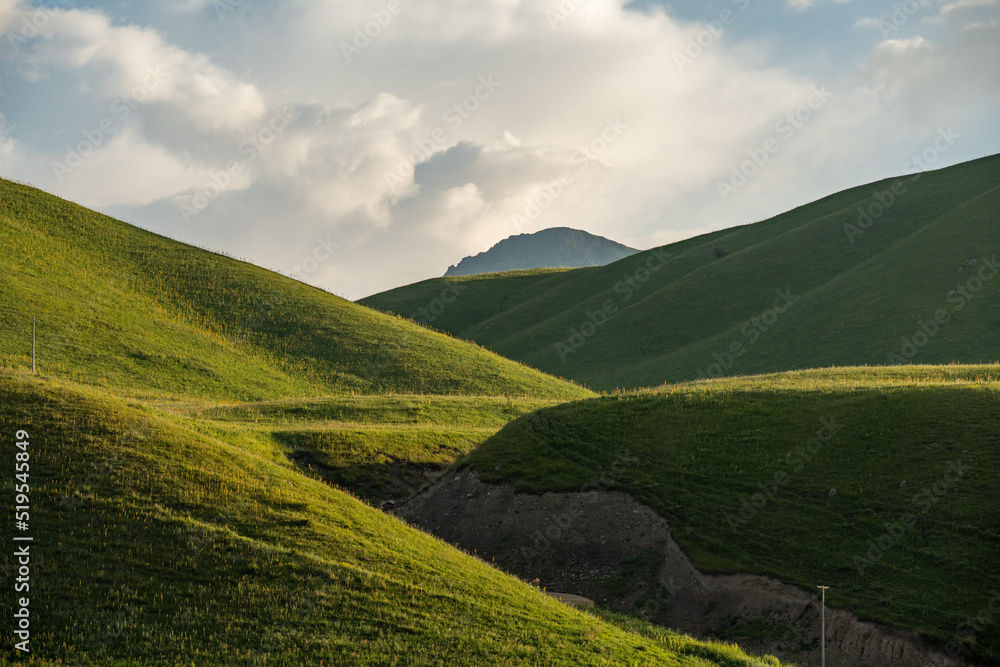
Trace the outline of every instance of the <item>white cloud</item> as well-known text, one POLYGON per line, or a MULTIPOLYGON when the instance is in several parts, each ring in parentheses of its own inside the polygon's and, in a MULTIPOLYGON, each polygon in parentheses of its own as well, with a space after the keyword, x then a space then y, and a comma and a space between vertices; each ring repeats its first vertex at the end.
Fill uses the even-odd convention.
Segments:
POLYGON ((958 1, 948 3, 942 6, 940 10, 940 16, 944 18, 948 18, 974 10, 986 8, 996 8, 1000 3, 998 0, 956 0, 958 1))
POLYGON ((170 10, 179 13, 188 13, 200 11, 210 6, 219 0, 173 0, 175 1, 168 5, 170 10))
MULTIPOLYGON (((801 11, 802 10, 809 9, 823 1, 821 0, 786 0, 786 6, 792 9, 801 11)), ((846 4, 852 1, 850 0, 832 0, 837 4, 846 4)))
POLYGON ((10 137, 4 117, 0 114, 0 173, 9 178, 14 177, 19 173, 17 169, 18 166, 23 166, 23 157, 16 141, 10 137))
POLYGON ((947 38, 933 43, 920 36, 903 39, 885 40, 873 51, 859 73, 859 80, 888 104, 915 122, 930 125, 946 121, 955 113, 981 100, 1000 98, 1000 79, 996 74, 996 63, 1000 61, 1000 24, 995 20, 989 24, 977 23, 969 25, 947 38))
MULTIPOLYGON (((926 104, 931 94, 915 93, 976 56, 993 63, 990 27, 974 27, 952 42, 924 40, 885 42, 870 55, 855 91, 841 85, 739 192, 723 203, 715 185, 777 132, 776 122, 802 106, 816 81, 781 66, 768 66, 759 46, 733 43, 729 32, 706 39, 703 24, 679 24, 662 11, 626 12, 622 0, 589 0, 551 18, 562 4, 494 0, 406 1, 391 19, 380 13, 387 3, 350 3, 304 0, 275 5, 263 19, 240 3, 241 21, 217 22, 202 0, 178 0, 163 10, 178 33, 122 24, 96 11, 58 10, 14 62, 37 106, 55 99, 84 108, 71 125, 25 118, 0 145, 0 160, 60 194, 102 207, 176 237, 216 247, 289 272, 330 235, 340 246, 306 278, 355 297, 443 272, 447 266, 512 234, 565 225, 644 245, 757 219, 857 182, 891 160, 881 155, 906 132, 875 102, 879 98, 894 108, 926 104), (94 154, 60 183, 49 166, 108 116, 118 120, 112 104, 139 86, 148 88, 94 154), (349 64, 340 46, 368 27, 349 64), (205 205, 186 224, 180 210, 200 197, 205 205), (142 84, 156 66, 165 72, 154 87, 142 84), (695 54, 681 68, 676 54, 695 54)), ((801 10, 818 3, 790 0, 801 10)))
MULTIPOLYGON (((20 0, 0 0, 0 35, 6 35, 10 32, 19 30, 20 26, 19 20, 20 15, 16 10, 20 0)), ((11 44, 9 38, 4 40, 8 43, 3 47, 6 48, 11 44)))
POLYGON ((97 207, 119 204, 139 205, 148 203, 162 196, 164 192, 173 192, 188 187, 191 182, 201 182, 210 177, 206 169, 185 163, 163 146, 150 143, 133 128, 126 128, 110 138, 105 147, 88 158, 87 168, 75 171, 72 178, 67 178, 62 194, 71 200, 97 207))
MULTIPOLYGON (((733 55, 724 44, 715 44, 681 72, 673 60, 699 33, 701 26, 680 26, 661 14, 638 16, 622 12, 618 2, 595 2, 569 15, 553 31, 544 10, 498 1, 479 3, 467 15, 445 12, 441 5, 407 6, 349 67, 330 45, 330 32, 348 35, 365 14, 345 17, 321 4, 310 4, 289 29, 310 82, 320 78, 309 63, 324 62, 325 74, 344 86, 345 97, 368 89, 368 74, 378 71, 382 85, 371 87, 370 98, 345 106, 330 102, 300 107, 303 116, 268 150, 255 186, 220 199, 197 220, 207 243, 222 243, 212 230, 232 229, 222 220, 261 191, 278 192, 299 224, 301 244, 270 263, 288 267, 309 251, 316 235, 332 231, 343 243, 344 255, 325 264, 310 279, 339 286, 354 296, 440 272, 463 255, 475 253, 512 234, 564 224, 619 238, 625 225, 662 220, 662 212, 695 192, 716 201, 714 182, 773 131, 778 117, 804 103, 811 82, 778 70, 758 69, 752 50, 733 55), (386 259, 374 276, 370 270, 374 253, 386 259), (405 65, 416 54, 424 62, 418 70, 405 65), (398 175, 402 182, 386 183, 386 171, 398 175), (496 84, 492 91, 482 87, 483 78, 496 84), (406 96, 384 90, 410 90, 406 96)), ((811 134, 804 131, 742 195, 767 207, 765 185, 786 178, 795 183, 798 159, 818 164, 831 150, 846 150, 847 141, 830 148, 820 127, 834 121, 849 129, 861 120, 849 106, 830 105, 825 120, 818 114, 811 134)), ((678 215, 677 224, 698 227, 733 218, 734 212, 720 205, 709 216, 678 215)), ((243 226, 259 231, 268 224, 253 210, 243 226)))
POLYGON ((266 117, 267 108, 262 95, 253 85, 242 81, 203 54, 191 53, 167 43, 159 33, 147 28, 113 25, 108 17, 95 11, 47 7, 39 10, 21 4, 13 9, 16 26, 28 21, 34 29, 19 33, 18 50, 12 63, 23 78, 42 86, 54 75, 71 74, 77 81, 74 92, 88 101, 80 107, 95 109, 95 116, 70 134, 69 151, 50 156, 52 163, 78 159, 70 153, 87 151, 83 166, 68 173, 55 168, 41 175, 42 185, 65 185, 64 193, 94 206, 114 202, 145 202, 203 181, 206 164, 227 147, 234 147, 266 117))
POLYGON ((873 17, 860 17, 855 20, 854 26, 855 28, 874 29, 880 27, 881 23, 880 19, 873 17))
POLYGON ((102 99, 109 100, 136 93, 135 100, 142 104, 161 104, 167 107, 171 115, 182 118, 193 131, 208 132, 246 129, 265 114, 265 106, 262 96, 253 85, 240 81, 230 73, 214 64, 204 54, 193 54, 168 44, 153 29, 112 25, 108 17, 93 11, 70 9, 50 11, 48 19, 39 31, 39 37, 31 41, 28 53, 17 62, 25 75, 35 80, 47 77, 51 69, 73 71, 102 99))

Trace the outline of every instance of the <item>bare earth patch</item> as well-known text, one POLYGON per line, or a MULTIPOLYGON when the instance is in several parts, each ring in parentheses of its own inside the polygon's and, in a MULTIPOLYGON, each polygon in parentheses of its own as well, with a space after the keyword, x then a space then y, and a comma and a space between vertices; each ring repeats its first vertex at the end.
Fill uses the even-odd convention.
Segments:
MULTIPOLYGON (((818 595, 767 577, 741 574, 707 575, 697 570, 673 540, 665 519, 627 494, 618 492, 515 494, 512 486, 483 484, 473 470, 451 471, 395 511, 399 517, 528 581, 539 579, 540 586, 592 599, 600 606, 641 615, 652 621, 699 637, 735 641, 749 651, 772 654, 782 659, 818 664, 820 656, 820 612, 818 595)), ((973 664, 937 651, 913 631, 865 621, 844 610, 827 608, 827 664, 872 667, 955 667, 973 664)))

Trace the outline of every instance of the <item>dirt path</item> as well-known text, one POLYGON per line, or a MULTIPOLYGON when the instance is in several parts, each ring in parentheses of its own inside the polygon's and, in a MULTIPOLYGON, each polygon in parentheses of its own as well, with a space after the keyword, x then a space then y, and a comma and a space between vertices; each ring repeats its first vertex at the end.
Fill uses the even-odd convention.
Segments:
MULTIPOLYGON (((667 522, 650 508, 621 492, 548 493, 541 495, 515 494, 511 485, 498 486, 482 483, 472 470, 449 471, 438 482, 400 507, 396 515, 529 581, 538 578, 542 586, 590 598, 602 606, 640 614, 657 623, 698 636, 737 642, 749 650, 811 665, 819 665, 820 610, 817 596, 769 578, 749 575, 706 575, 697 570, 671 537, 667 522)), ((860 620, 848 611, 827 608, 827 665, 875 667, 957 667, 974 664, 935 650, 912 631, 860 620)))

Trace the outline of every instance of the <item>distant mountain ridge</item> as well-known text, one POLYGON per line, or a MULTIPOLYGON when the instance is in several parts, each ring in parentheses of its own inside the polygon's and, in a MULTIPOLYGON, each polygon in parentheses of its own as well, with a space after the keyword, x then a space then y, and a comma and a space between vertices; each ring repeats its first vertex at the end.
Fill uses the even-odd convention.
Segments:
POLYGON ((591 266, 602 266, 635 254, 639 251, 614 241, 579 230, 563 227, 544 229, 536 233, 515 235, 501 241, 485 252, 464 258, 456 265, 450 266, 444 276, 463 276, 519 270, 547 268, 577 268, 591 266))

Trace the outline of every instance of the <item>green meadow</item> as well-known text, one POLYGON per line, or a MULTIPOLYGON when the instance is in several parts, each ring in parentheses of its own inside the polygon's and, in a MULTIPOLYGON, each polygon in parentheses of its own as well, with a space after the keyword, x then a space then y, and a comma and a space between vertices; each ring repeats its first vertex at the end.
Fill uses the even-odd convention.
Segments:
MULTIPOLYGON (((779 665, 777 659, 748 656, 733 645, 703 642, 605 611, 588 614, 547 597, 544 592, 371 506, 406 495, 514 418, 594 393, 479 348, 371 310, 252 265, 159 237, 22 185, 0 180, 0 310, 0 429, 7 449, 21 430, 27 434, 29 500, 31 656, 15 662, 42 665, 537 665, 779 665), (31 318, 37 318, 37 374, 31 373, 31 318)), ((2 558, 3 613, 9 620, 15 608, 12 559, 2 558)), ((3 479, 4 496, 14 498, 15 478, 3 479)), ((14 525, 14 506, 3 509, 6 525, 14 525)))
POLYGON ((658 389, 624 393, 547 408, 515 420, 460 461, 489 482, 510 483, 526 493, 577 490, 599 479, 610 489, 626 491, 668 519, 673 537, 701 571, 744 572, 771 576, 812 591, 817 584, 829 584, 828 602, 866 618, 911 628, 934 640, 941 649, 961 645, 992 665, 1000 658, 1000 634, 996 615, 970 625, 1000 594, 996 555, 1000 550, 1000 446, 1000 365, 825 369, 669 385, 658 389))
POLYGON ((958 644, 989 664, 1000 659, 995 621, 972 633, 969 623, 1000 589, 996 571, 1000 413, 998 365, 883 365, 894 362, 990 362, 1000 348, 991 270, 1000 200, 1000 158, 992 157, 921 175, 867 229, 849 229, 895 180, 848 190, 766 221, 698 237, 598 267, 427 280, 355 304, 253 265, 157 236, 19 184, 0 180, 0 310, 0 431, 30 433, 34 664, 776 665, 777 659, 748 656, 733 645, 700 642, 630 616, 569 608, 528 584, 381 511, 425 487, 455 462, 526 493, 576 489, 614 468, 613 484, 668 518, 674 538, 702 571, 759 573, 807 588, 821 581, 831 586, 828 602, 866 618, 914 629, 942 648, 958 644), (31 374, 31 318, 37 319, 37 374, 31 374), (693 382, 700 375, 732 376, 693 382))
MULTIPOLYGON (((0 428, 6 435, 22 429, 30 435, 32 660, 28 664, 146 665, 150 664, 481 665, 575 664, 602 665, 778 665, 778 661, 752 658, 730 645, 700 642, 623 617, 587 614, 550 599, 535 588, 368 505, 348 493, 300 471, 275 438, 224 419, 213 423, 68 382, 5 370, 0 376, 0 428)), ((13 507, 6 506, 3 519, 13 525, 13 507)), ((10 592, 3 597, 10 618, 10 592)))

